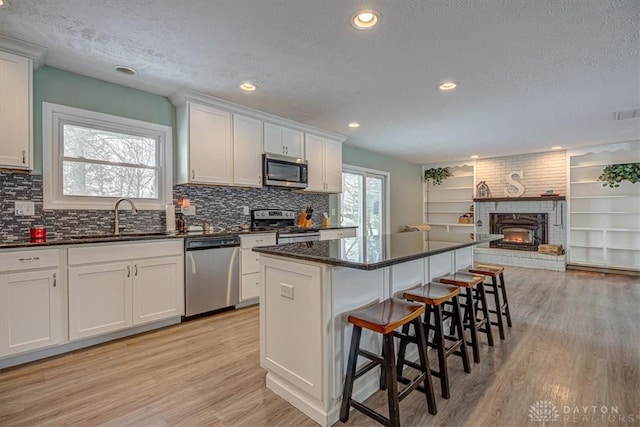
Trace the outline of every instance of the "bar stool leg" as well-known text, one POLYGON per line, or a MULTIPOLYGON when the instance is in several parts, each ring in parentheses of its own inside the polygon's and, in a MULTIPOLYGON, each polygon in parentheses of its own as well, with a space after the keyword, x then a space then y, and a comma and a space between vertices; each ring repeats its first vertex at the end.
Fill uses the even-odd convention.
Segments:
POLYGON ((383 336, 384 365, 386 377, 389 413, 389 426, 400 427, 399 406, 397 376, 395 362, 394 339, 393 334, 387 334, 383 336))
MULTIPOLYGON (((406 353, 406 349, 409 342, 401 339, 399 346, 396 370, 398 376, 402 376, 403 373, 404 363, 406 353)), ((405 324, 402 328, 402 334, 408 334, 409 332, 410 324, 405 324)), ((381 382, 381 390, 387 389, 382 387, 382 380, 381 382)), ((384 353, 383 356, 384 358, 384 353)))
POLYGON ((502 316, 502 304, 501 306, 499 287, 497 282, 497 278, 495 276, 491 276, 492 284, 492 291, 494 299, 495 307, 495 313, 497 317, 497 324, 499 332, 500 339, 503 340, 505 339, 504 324, 502 316))
MULTIPOLYGON (((504 275, 502 271, 499 276, 500 276, 500 286, 503 299, 503 303, 505 307, 505 312, 507 320, 507 323, 508 327, 512 327, 512 323, 509 306, 506 290, 504 282, 504 275)), ((500 310, 502 316, 502 307, 500 310)))
POLYGON ((433 390, 430 365, 427 356, 426 335, 421 320, 418 318, 413 321, 417 339, 419 356, 422 366, 426 373, 424 381, 424 386, 428 409, 429 413, 433 415, 437 415, 437 408, 435 398, 435 394, 433 390))
POLYGON ((357 353, 359 346, 361 336, 362 328, 358 326, 353 327, 352 337, 347 366, 347 373, 343 389, 341 409, 340 412, 340 420, 344 422, 348 421, 350 408, 351 399, 355 378, 357 353))
POLYGON ((478 341, 476 325, 477 321, 476 315, 475 306, 474 290, 470 288, 465 288, 466 295, 465 308, 465 318, 467 322, 467 326, 469 330, 471 339, 471 343, 473 354, 474 363, 480 363, 479 343, 478 341))
POLYGON ((446 345, 444 335, 442 309, 440 305, 434 306, 435 322, 435 333, 434 340, 437 344, 439 375, 441 386, 442 397, 446 399, 450 398, 448 375, 448 370, 446 360, 446 345))
POLYGON ((482 307, 482 311, 484 316, 486 320, 485 325, 488 344, 490 347, 494 347, 493 333, 492 335, 491 321, 489 317, 489 313, 487 303, 486 295, 484 285, 484 283, 478 283, 477 287, 482 307))
POLYGON ((451 324, 454 324, 457 331, 458 336, 461 340, 460 350, 463 363, 463 368, 466 373, 471 373, 471 368, 467 348, 466 340, 464 336, 462 316, 460 310, 460 306, 459 301, 457 296, 452 299, 453 309, 453 316, 451 324))

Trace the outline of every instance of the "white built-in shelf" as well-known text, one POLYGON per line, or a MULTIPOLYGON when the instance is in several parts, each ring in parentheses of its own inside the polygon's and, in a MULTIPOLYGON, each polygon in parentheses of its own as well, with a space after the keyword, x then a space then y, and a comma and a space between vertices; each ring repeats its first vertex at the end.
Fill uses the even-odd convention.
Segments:
POLYGON ((473 202, 471 200, 463 199, 465 200, 459 199, 455 199, 457 200, 437 200, 426 202, 427 203, 464 203, 468 204, 473 202))
POLYGON ((473 190, 474 187, 470 186, 461 186, 459 187, 449 187, 443 188, 433 187, 429 188, 429 192, 440 191, 460 190, 473 190))
POLYGON ((466 227, 472 227, 475 225, 473 224, 469 224, 451 223, 427 223, 431 226, 447 226, 466 227))
POLYGON ((621 195, 613 195, 599 196, 596 195, 592 196, 571 196, 571 199, 606 199, 625 198, 629 196, 621 195))
POLYGON ((587 214, 633 214, 640 215, 640 212, 628 211, 572 211, 571 214, 582 214, 580 215, 587 214))
MULTIPOLYGON (((446 227, 447 230, 459 230, 473 228, 475 224, 458 224, 458 218, 470 211, 469 207, 473 205, 474 185, 474 167, 471 165, 457 165, 448 167, 453 176, 448 177, 439 185, 433 185, 431 181, 423 184, 423 205, 424 209, 423 214, 423 222, 434 227, 446 227)), ((424 171, 430 167, 425 166, 424 171)))
POLYGON ((631 184, 625 181, 618 188, 610 188, 598 179, 604 167, 611 164, 633 163, 640 161, 640 141, 590 148, 585 151, 568 152, 568 187, 569 191, 568 216, 569 233, 568 250, 568 263, 576 265, 619 268, 640 271, 640 220, 636 221, 635 217, 640 218, 640 213, 637 208, 640 203, 640 184, 631 184))

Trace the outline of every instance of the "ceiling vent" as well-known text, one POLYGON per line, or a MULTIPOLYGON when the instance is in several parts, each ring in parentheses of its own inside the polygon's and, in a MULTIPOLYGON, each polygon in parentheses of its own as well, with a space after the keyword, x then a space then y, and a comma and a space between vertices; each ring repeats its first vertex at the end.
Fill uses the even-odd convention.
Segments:
POLYGON ((638 118, 640 117, 640 109, 633 109, 631 110, 627 110, 616 112, 614 112, 614 120, 624 120, 638 118))

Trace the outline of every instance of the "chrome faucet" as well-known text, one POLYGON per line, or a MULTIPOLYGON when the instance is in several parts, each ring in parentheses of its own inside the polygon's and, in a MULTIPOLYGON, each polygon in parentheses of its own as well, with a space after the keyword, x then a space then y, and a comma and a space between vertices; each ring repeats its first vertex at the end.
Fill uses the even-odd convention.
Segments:
POLYGON ((119 206, 121 202, 126 201, 130 204, 133 216, 138 212, 134 202, 128 198, 121 198, 116 201, 114 209, 114 221, 113 234, 117 236, 120 234, 119 229, 119 206))

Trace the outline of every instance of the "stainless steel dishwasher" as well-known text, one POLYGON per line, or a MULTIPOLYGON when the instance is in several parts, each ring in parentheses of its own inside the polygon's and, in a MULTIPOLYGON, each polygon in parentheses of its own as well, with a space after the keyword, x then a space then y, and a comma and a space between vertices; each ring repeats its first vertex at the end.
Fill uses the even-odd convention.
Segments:
POLYGON ((239 252, 240 240, 238 236, 224 237, 190 238, 185 240, 185 317, 192 316, 236 305, 239 300, 239 252))

